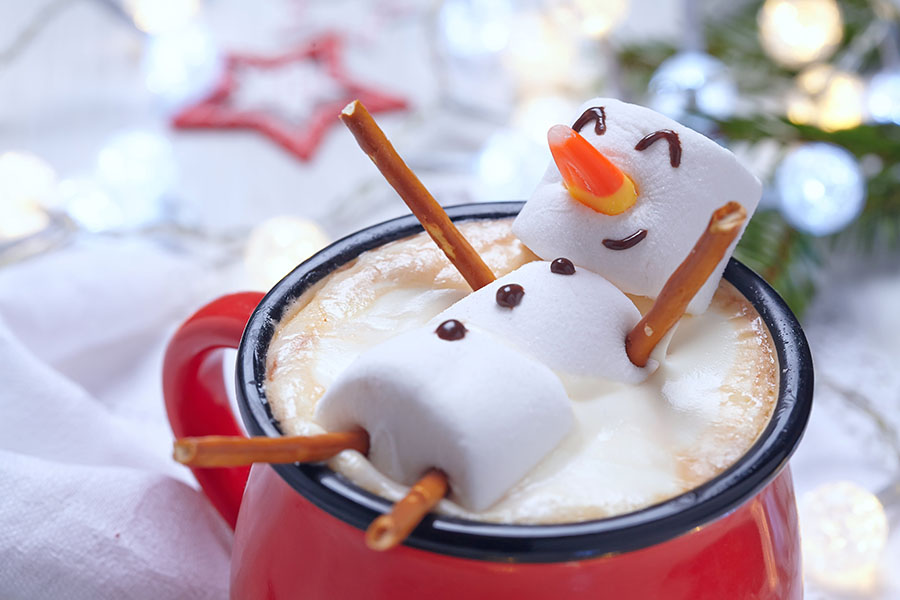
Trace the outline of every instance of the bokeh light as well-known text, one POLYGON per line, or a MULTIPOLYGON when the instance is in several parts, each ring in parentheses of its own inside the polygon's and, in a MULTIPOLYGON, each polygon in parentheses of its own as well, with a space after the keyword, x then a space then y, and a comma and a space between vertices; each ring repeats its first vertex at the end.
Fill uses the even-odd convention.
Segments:
POLYGON ((199 0, 125 0, 124 7, 131 16, 136 26, 143 31, 152 34, 157 34, 175 30, 183 26, 199 12, 200 6, 199 0))
POLYGON ((837 48, 843 37, 843 20, 836 0, 766 0, 758 15, 759 36, 763 49, 775 62, 790 68, 798 68, 816 61, 827 59, 837 48))
POLYGON ((218 48, 209 31, 201 26, 190 26, 149 38, 145 47, 142 65, 145 83, 148 89, 170 107, 175 107, 207 95, 214 87, 222 75, 224 63, 218 48))
POLYGON ((445 47, 452 55, 464 58, 476 57, 481 55, 497 53, 505 48, 509 40, 511 32, 511 22, 514 12, 513 4, 508 0, 448 0, 442 2, 437 17, 439 38, 445 47))
POLYGON ((251 285, 260 290, 268 290, 300 263, 327 245, 331 240, 318 224, 310 220, 291 216, 279 216, 262 222, 252 230, 244 251, 244 265, 251 285))
POLYGON ((781 209, 786 219, 798 229, 817 236, 828 235, 843 229, 858 216, 864 207, 866 191, 865 179, 854 156, 842 147, 825 143, 809 143, 794 148, 783 160, 776 171, 775 185, 781 200, 781 209))
POLYGON ((877 123, 892 123, 900 125, 900 69, 880 72, 874 75, 870 82, 866 96, 866 104, 870 118, 877 123))
POLYGON ((119 192, 131 198, 151 199, 159 197, 172 187, 177 175, 177 169, 171 144, 166 137, 159 133, 143 130, 134 130, 115 134, 100 151, 97 158, 97 177, 102 184, 114 192, 119 192))
POLYGON ((24 152, 6 152, 0 155, 0 240, 12 240, 24 237, 44 229, 49 224, 49 216, 44 207, 56 204, 56 175, 52 167, 40 158, 32 154, 24 152))
POLYGON ((833 131, 855 127, 863 122, 865 111, 865 86, 861 78, 854 73, 840 70, 825 64, 817 64, 807 68, 797 76, 795 87, 787 97, 787 116, 793 123, 814 125, 828 131, 833 131))
POLYGON ((520 91, 525 94, 532 95, 551 90, 565 88, 573 84, 576 65, 578 36, 561 26, 551 18, 534 12, 524 12, 516 16, 513 21, 509 43, 502 56, 504 63, 510 71, 520 91))
POLYGON ((530 137, 526 132, 514 129, 503 129, 493 134, 487 141, 478 156, 475 169, 476 181, 475 196, 478 201, 492 201, 526 199, 533 191, 547 167, 551 157, 546 140, 546 130, 543 136, 543 140, 539 142, 530 137))
POLYGON ((676 120, 682 120, 689 111, 698 110, 704 114, 719 118, 727 118, 734 113, 738 95, 737 88, 728 69, 721 61, 707 54, 698 52, 681 52, 669 58, 662 63, 652 77, 648 88, 650 107, 676 120))
POLYGON ((536 143, 546 147, 548 130, 555 124, 570 124, 577 116, 576 112, 579 106, 578 102, 562 95, 547 95, 527 98, 518 105, 512 117, 512 124, 515 129, 523 132, 536 143))
POLYGON ((122 205, 114 201, 107 192, 93 179, 88 177, 74 177, 63 180, 59 186, 59 192, 63 207, 71 219, 82 229, 89 232, 100 232, 121 229, 124 225, 126 220, 122 205))
POLYGON ((878 566, 887 541, 888 531, 888 522, 883 506, 876 496, 855 484, 848 482, 835 482, 823 485, 803 495, 800 502, 803 560, 806 573, 820 583, 832 588, 847 591, 865 591, 876 583, 878 566))
POLYGON ((558 0, 550 5, 551 14, 565 27, 572 31, 580 31, 587 36, 598 39, 603 38, 625 18, 628 12, 629 4, 628 0, 558 0))
POLYGON ((137 229, 160 222, 167 217, 168 209, 168 197, 177 180, 177 170, 173 150, 167 138, 153 131, 133 130, 119 133, 111 137, 98 153, 94 174, 69 178, 59 185, 63 208, 75 222, 88 231, 127 230, 137 229))

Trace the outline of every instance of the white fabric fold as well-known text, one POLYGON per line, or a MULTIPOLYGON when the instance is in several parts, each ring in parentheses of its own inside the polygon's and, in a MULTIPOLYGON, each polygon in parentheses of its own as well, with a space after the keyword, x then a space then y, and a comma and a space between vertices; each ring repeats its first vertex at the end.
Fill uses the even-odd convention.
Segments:
POLYGON ((227 597, 230 531, 199 492, 175 479, 138 468, 70 464, 2 451, 0 455, 0 494, 4 498, 0 512, 0 560, 4 566, 0 578, 0 597, 10 600, 47 598, 136 599, 182 598, 219 599, 227 597))
POLYGON ((0 598, 7 600, 46 598, 88 599, 227 598, 231 531, 198 489, 189 471, 171 461, 172 435, 165 417, 159 373, 166 341, 177 324, 215 294, 207 268, 146 240, 93 239, 0 270, 0 565, 0 598))

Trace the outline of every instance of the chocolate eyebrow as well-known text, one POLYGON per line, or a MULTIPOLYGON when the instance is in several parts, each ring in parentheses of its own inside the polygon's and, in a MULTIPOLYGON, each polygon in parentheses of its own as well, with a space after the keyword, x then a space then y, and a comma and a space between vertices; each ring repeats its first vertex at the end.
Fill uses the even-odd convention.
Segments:
POLYGON ((669 147, 670 163, 672 167, 676 168, 680 165, 682 152, 682 148, 678 134, 672 130, 664 129, 649 134, 640 140, 635 146, 635 150, 642 151, 649 147, 658 140, 664 138, 668 143, 669 147))
POLYGON ((592 107, 585 110, 579 118, 574 122, 572 129, 579 132, 588 124, 592 121, 595 121, 594 131, 596 135, 603 135, 606 131, 606 119, 605 108, 601 106, 599 107, 592 107))

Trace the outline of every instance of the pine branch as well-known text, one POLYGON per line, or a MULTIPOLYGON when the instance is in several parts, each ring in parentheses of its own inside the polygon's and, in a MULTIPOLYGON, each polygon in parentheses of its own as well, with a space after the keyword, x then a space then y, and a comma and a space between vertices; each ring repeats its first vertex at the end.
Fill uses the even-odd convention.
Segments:
POLYGON ((847 244, 855 246, 860 253, 869 254, 879 251, 900 252, 900 164, 895 163, 889 167, 885 168, 868 180, 868 191, 866 205, 862 213, 850 227, 836 235, 834 240, 836 244, 847 244))
MULTIPOLYGON (((779 292, 797 314, 802 314, 813 295, 828 251, 836 245, 853 245, 863 254, 882 249, 900 252, 900 127, 892 125, 863 125, 843 131, 829 132, 811 126, 795 124, 780 116, 759 114, 747 117, 718 120, 699 115, 713 122, 721 135, 730 141, 758 142, 774 139, 784 147, 803 142, 828 142, 845 148, 859 160, 868 179, 866 206, 857 220, 842 232, 824 239, 815 238, 792 228, 776 210, 759 211, 751 221, 736 252, 736 256, 765 277, 779 292)), ((780 67, 766 56, 759 41, 757 18, 763 0, 755 0, 737 5, 728 15, 707 22, 705 32, 708 52, 728 65, 739 84, 746 102, 753 102, 753 98, 771 97, 793 86, 796 71, 780 67)), ((674 44, 655 43, 627 46, 620 51, 621 66, 630 89, 646 90, 651 77, 661 62, 679 50, 674 44)), ((844 52, 877 18, 870 0, 843 0, 840 5, 844 22, 844 35, 841 45, 832 60, 840 60, 844 52)), ((872 70, 878 67, 878 53, 873 48, 863 56, 853 56, 854 68, 872 70)))
POLYGON ((853 245, 861 252, 869 253, 877 250, 900 251, 900 127, 893 125, 861 125, 851 129, 829 132, 811 126, 794 124, 784 119, 760 115, 756 117, 715 121, 718 128, 728 139, 752 142, 775 138, 785 145, 802 142, 825 142, 839 145, 847 150, 861 161, 874 162, 876 172, 868 178, 866 204, 862 213, 852 225, 832 238, 835 243, 853 245))
POLYGON ((758 211, 751 220, 735 252, 737 258, 762 275, 779 293, 798 316, 802 315, 813 296, 816 288, 816 281, 822 262, 821 253, 815 238, 797 231, 787 224, 778 212, 773 210, 758 211))

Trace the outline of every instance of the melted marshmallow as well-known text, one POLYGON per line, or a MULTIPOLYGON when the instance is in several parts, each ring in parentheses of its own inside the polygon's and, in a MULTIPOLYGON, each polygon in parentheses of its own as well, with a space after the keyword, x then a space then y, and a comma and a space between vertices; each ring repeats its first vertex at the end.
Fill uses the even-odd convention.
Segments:
POLYGON ((405 333, 376 346, 360 356, 333 383, 316 407, 315 420, 330 431, 346 431, 360 426, 370 434, 369 460, 383 475, 410 486, 432 466, 446 472, 454 501, 474 512, 488 508, 554 448, 573 427, 572 408, 562 384, 553 372, 538 362, 480 332, 468 331, 462 339, 448 341, 440 338, 430 326, 405 333))
MULTIPOLYGON (((574 200, 563 185, 559 171, 553 162, 514 223, 513 232, 533 251, 546 261, 562 256, 603 276, 626 293, 655 298, 669 277, 688 254, 706 227, 714 210, 730 201, 739 202, 751 216, 760 199, 761 185, 757 178, 739 163, 732 153, 708 138, 650 109, 607 98, 596 98, 582 105, 579 113, 590 107, 603 106, 606 116, 606 132, 598 136, 591 124, 579 132, 633 181, 638 191, 636 204, 622 214, 611 216, 599 213, 574 200), (671 130, 677 133, 682 149, 680 166, 674 168, 670 163, 669 144, 661 138, 642 152, 634 147, 643 137, 660 130, 671 130), (613 250, 603 245, 603 240, 622 240, 643 229, 648 231, 646 237, 636 245, 625 250, 613 250)), ((709 304, 726 264, 734 249, 735 242, 687 308, 690 314, 702 313, 709 304)))
POLYGON ((625 353, 625 337, 642 316, 631 300, 603 277, 582 268, 569 275, 552 273, 549 262, 536 261, 527 264, 462 299, 431 321, 432 325, 451 318, 485 330, 526 352, 556 371, 565 374, 605 378, 618 382, 641 383, 656 367, 656 361, 642 369, 633 365, 625 353), (495 300, 498 289, 508 284, 517 284, 523 286, 524 294, 519 305, 512 308, 501 307, 495 300))

